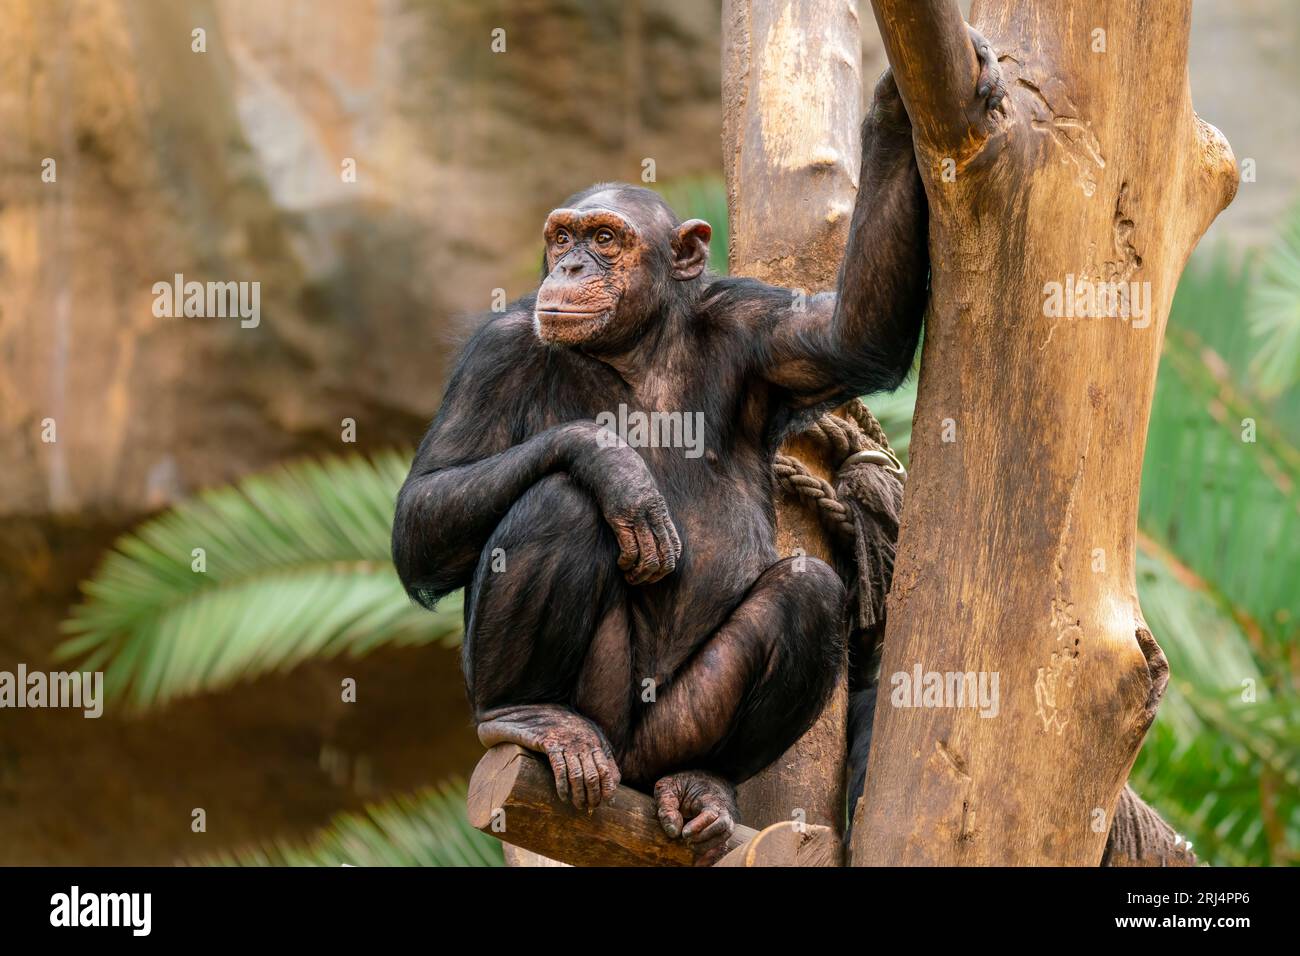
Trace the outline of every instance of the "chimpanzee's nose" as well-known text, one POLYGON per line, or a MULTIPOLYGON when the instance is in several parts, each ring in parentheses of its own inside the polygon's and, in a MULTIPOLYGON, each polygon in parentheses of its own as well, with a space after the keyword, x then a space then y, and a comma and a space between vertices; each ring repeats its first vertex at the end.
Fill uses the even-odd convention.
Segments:
POLYGON ((579 275, 583 270, 585 266, 586 262, 580 258, 575 260, 561 263, 560 267, 564 275, 571 277, 579 275))

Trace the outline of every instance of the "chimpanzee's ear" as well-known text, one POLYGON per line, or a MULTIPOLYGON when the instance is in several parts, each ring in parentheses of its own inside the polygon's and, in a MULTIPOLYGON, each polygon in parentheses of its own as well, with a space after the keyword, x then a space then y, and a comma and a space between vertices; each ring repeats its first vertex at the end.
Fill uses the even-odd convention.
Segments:
POLYGON ((699 219, 692 219, 684 222, 677 228, 672 241, 673 260, 672 277, 677 280, 682 281, 694 279, 701 275, 707 265, 712 228, 707 222, 699 219))

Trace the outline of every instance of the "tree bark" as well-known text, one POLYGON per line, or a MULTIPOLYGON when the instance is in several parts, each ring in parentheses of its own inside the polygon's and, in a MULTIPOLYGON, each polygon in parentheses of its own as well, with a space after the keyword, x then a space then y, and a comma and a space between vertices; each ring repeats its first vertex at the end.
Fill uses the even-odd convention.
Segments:
POLYGON ((986 117, 974 96, 976 65, 955 0, 874 0, 876 17, 914 126, 918 158, 930 205, 932 289, 898 556, 889 603, 883 666, 866 788, 858 809, 851 852, 854 864, 1098 864, 1118 798, 1160 699, 1168 669, 1138 605, 1134 572, 1138 485, 1161 341, 1174 289, 1191 249, 1237 188, 1236 165, 1226 140, 1192 112, 1186 69, 1190 0, 1058 0, 1047 8, 1034 0, 976 0, 971 19, 996 49, 1009 91, 1004 113, 986 117), (983 717, 971 706, 913 706, 894 692, 918 664, 923 673, 971 672, 999 679, 997 716, 983 717), (1069 317, 1069 299, 1052 304, 1050 282, 1081 290, 1080 281, 1139 283, 1131 316, 1069 317))
MULTIPOLYGON (((723 138, 730 221, 730 272, 810 293, 834 288, 858 185, 861 70, 860 24, 855 0, 836 4, 778 3, 767 0, 724 0, 722 50, 724 127, 723 138)), ((843 829, 847 686, 843 679, 817 724, 769 768, 739 789, 742 820, 757 827, 788 819, 843 829)), ((783 557, 799 552, 831 562, 830 543, 815 514, 800 501, 778 499, 777 548, 783 557)), ((823 462, 813 444, 797 437, 782 447, 782 453, 800 458, 818 476, 831 481, 836 463, 823 462)))
MULTIPOLYGON (((470 825, 507 842, 507 861, 513 866, 688 866, 694 863, 693 853, 682 841, 668 838, 658 820, 653 798, 623 785, 592 812, 581 811, 557 796, 551 770, 542 757, 514 744, 500 744, 488 750, 475 769, 468 788, 467 808, 470 825)), ((820 867, 839 865, 840 841, 836 832, 828 827, 787 821, 776 823, 759 832, 738 824, 728 841, 728 852, 717 865, 731 867, 801 866, 820 867)))

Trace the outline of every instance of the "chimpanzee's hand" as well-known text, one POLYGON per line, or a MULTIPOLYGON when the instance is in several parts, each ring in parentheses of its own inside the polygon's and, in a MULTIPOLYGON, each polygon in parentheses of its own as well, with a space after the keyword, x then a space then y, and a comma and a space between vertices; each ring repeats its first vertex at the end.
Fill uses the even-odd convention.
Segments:
POLYGON ((562 706, 540 704, 502 707, 484 714, 478 726, 478 738, 488 748, 504 742, 515 743, 544 755, 550 764, 559 800, 570 800, 575 808, 593 810, 614 795, 621 778, 611 746, 599 727, 586 718, 562 706))
POLYGON ((681 838, 693 851, 696 866, 710 866, 726 854, 728 840, 734 831, 738 814, 734 788, 723 778, 701 771, 684 771, 661 778, 655 785, 654 793, 659 821, 669 838, 681 838))
MULTIPOLYGON (((977 57, 979 68, 975 93, 976 97, 984 101, 986 111, 998 110, 1005 99, 1007 92, 996 55, 988 41, 974 28, 967 25, 968 34, 977 57)), ((892 70, 887 68, 876 85, 868 118, 877 128, 894 133, 910 132, 911 123, 898 91, 892 70)))
POLYGON ((673 571, 681 552, 681 543, 664 499, 653 476, 639 455, 628 447, 605 450, 610 460, 597 487, 595 496, 606 520, 614 532, 620 551, 618 566, 624 573, 628 583, 635 585, 654 583, 673 571))
POLYGON ((593 422, 575 422, 560 428, 559 463, 592 495, 604 518, 613 531, 620 551, 618 566, 632 585, 653 583, 673 571, 681 552, 681 542, 655 478, 640 455, 615 433, 593 422))
POLYGON ((967 25, 968 32, 979 62, 980 70, 976 86, 976 97, 985 100, 986 111, 995 111, 1000 107, 1007 94, 996 55, 987 40, 974 28, 967 25))

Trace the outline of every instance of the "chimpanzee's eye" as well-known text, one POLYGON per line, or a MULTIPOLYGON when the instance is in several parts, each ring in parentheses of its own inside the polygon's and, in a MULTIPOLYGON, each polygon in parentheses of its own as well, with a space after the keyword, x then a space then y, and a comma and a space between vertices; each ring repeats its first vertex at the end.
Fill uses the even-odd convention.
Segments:
POLYGON ((570 237, 567 231, 563 229, 557 231, 555 238, 555 244, 560 246, 568 244, 570 241, 570 237))
POLYGON ((602 245, 608 244, 614 241, 613 233, 608 228, 602 228, 596 233, 595 238, 596 243, 602 245))

